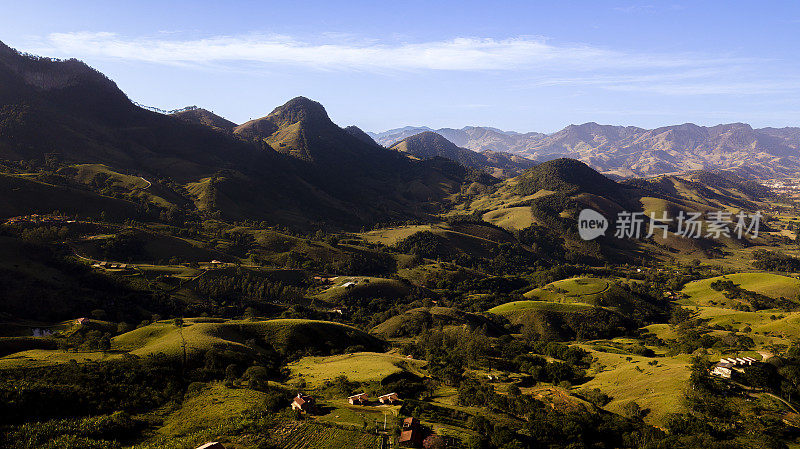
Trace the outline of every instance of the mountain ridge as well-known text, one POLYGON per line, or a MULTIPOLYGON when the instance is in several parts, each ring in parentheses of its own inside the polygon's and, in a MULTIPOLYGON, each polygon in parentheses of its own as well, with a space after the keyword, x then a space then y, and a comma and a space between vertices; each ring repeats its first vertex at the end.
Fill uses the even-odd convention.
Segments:
POLYGON ((540 161, 563 157, 571 157, 587 163, 603 173, 623 177, 642 177, 702 169, 717 169, 730 170, 764 179, 800 173, 800 128, 788 127, 755 129, 745 123, 734 123, 706 126, 687 123, 648 129, 631 126, 601 125, 594 121, 578 125, 573 124, 551 134, 510 132, 488 127, 469 126, 460 129, 444 128, 435 131, 427 127, 403 127, 381 133, 369 133, 379 144, 391 146, 395 139, 400 140, 421 130, 437 132, 458 146, 477 151, 487 150, 511 153, 540 161))

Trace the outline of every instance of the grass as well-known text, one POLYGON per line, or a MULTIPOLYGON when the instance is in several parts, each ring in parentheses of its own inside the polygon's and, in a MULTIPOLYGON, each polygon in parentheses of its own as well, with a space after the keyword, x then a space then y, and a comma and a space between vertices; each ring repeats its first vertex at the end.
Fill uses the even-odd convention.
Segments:
POLYGON ((237 417, 251 408, 259 406, 265 397, 264 392, 243 388, 230 389, 218 383, 213 383, 194 393, 187 393, 180 408, 166 417, 162 426, 157 430, 158 434, 166 436, 177 436, 188 435, 212 427, 223 424, 229 419, 237 417))
POLYGON ((634 400, 641 408, 651 410, 644 419, 649 423, 656 425, 662 425, 669 414, 685 411, 682 403, 683 391, 688 384, 689 374, 689 354, 668 358, 661 357, 651 358, 633 355, 610 353, 593 350, 590 344, 579 345, 591 353, 594 359, 589 375, 594 377, 579 388, 586 389, 597 388, 614 398, 603 408, 615 413, 622 413, 622 406, 634 400), (648 361, 659 361, 657 366, 648 365, 648 361))
POLYGON ((739 273, 695 281, 686 284, 681 292, 688 297, 677 302, 683 305, 689 305, 712 306, 717 304, 726 305, 731 305, 735 302, 724 297, 723 292, 711 289, 711 284, 718 280, 729 280, 743 288, 773 298, 784 297, 790 299, 796 299, 800 290, 800 279, 768 273, 758 272, 760 273, 739 273))
POLYGON ((710 325, 730 326, 733 330, 744 332, 745 327, 750 327, 750 331, 746 332, 754 341, 757 347, 762 347, 774 343, 788 343, 795 339, 800 329, 800 312, 790 312, 771 310, 765 310, 754 312, 745 312, 719 307, 697 307, 698 317, 708 319, 710 325))
POLYGON ((575 302, 594 303, 600 294, 609 288, 609 281, 601 278, 581 277, 572 278, 556 281, 546 285, 540 288, 534 289, 524 294, 526 298, 545 301, 564 302, 575 302))
POLYGON ((407 366, 411 372, 418 372, 424 362, 408 359, 396 354, 390 354, 370 352, 359 352, 350 354, 316 357, 305 357, 288 365, 292 380, 304 379, 309 387, 313 388, 320 387, 325 381, 332 380, 341 375, 347 376, 351 381, 365 382, 380 381, 391 375, 405 371, 407 366))
POLYGON ((404 239, 417 232, 424 231, 434 231, 437 227, 433 225, 414 225, 412 226, 405 226, 381 229, 360 234, 361 237, 366 241, 370 243, 380 243, 389 246, 393 245, 399 241, 404 239))
POLYGON ((117 172, 102 164, 80 164, 60 169, 58 173, 70 176, 77 181, 84 183, 89 184, 99 175, 105 175, 108 179, 110 183, 117 187, 131 190, 136 189, 147 189, 150 185, 148 182, 139 176, 128 175, 117 172))
POLYGON ((310 422, 295 425, 287 429, 279 435, 277 445, 282 449, 337 449, 345 447, 356 449, 375 449, 381 447, 380 437, 374 434, 358 431, 325 426, 310 422))
POLYGON ((530 206, 518 206, 516 207, 500 208, 484 213, 482 219, 486 221, 506 229, 519 230, 529 227, 535 222, 530 206))

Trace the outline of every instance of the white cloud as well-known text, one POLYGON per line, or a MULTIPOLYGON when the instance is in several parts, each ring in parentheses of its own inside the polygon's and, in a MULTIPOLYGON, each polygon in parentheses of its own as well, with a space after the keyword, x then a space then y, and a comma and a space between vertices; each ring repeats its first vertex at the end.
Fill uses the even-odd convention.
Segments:
POLYGON ((508 88, 543 88, 555 86, 586 87, 623 92, 640 92, 661 95, 713 95, 772 94, 800 90, 800 84, 787 76, 782 79, 765 77, 764 67, 777 61, 691 53, 655 53, 623 51, 582 44, 558 44, 541 37, 526 36, 504 39, 465 37, 425 42, 383 42, 344 33, 321 33, 309 42, 285 35, 253 34, 186 39, 183 32, 158 32, 148 37, 129 37, 107 32, 86 32, 54 33, 37 40, 30 50, 43 55, 97 60, 108 59, 208 68, 225 71, 264 71, 278 65, 291 65, 326 71, 364 71, 386 74, 414 71, 509 72, 517 81, 507 79, 501 84, 508 88))
POLYGON ((555 45, 542 38, 527 36, 505 39, 463 37, 447 40, 416 43, 384 44, 374 41, 359 41, 351 37, 340 39, 333 35, 320 34, 328 42, 308 43, 289 36, 255 34, 239 36, 220 36, 187 40, 172 39, 167 36, 127 38, 114 33, 100 32, 52 33, 41 41, 35 51, 43 54, 64 56, 113 58, 163 64, 218 64, 237 61, 253 63, 302 65, 327 70, 435 70, 468 71, 494 70, 503 71, 529 69, 538 71, 557 70, 594 70, 636 68, 668 68, 715 64, 725 59, 708 59, 683 55, 634 54, 584 45, 555 45))
POLYGON ((615 91, 653 93, 663 95, 742 95, 773 94, 800 90, 800 82, 794 79, 761 78, 748 67, 736 64, 730 65, 720 64, 715 66, 696 68, 681 68, 674 70, 658 70, 645 73, 595 73, 588 76, 546 76, 535 78, 527 82, 527 86, 539 87, 558 86, 592 86, 615 91))

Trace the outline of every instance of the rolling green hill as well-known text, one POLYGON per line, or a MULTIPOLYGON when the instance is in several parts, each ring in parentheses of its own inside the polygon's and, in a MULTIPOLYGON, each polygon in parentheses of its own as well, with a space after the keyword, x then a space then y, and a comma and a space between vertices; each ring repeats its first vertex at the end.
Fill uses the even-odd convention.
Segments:
POLYGON ((410 292, 411 287, 407 284, 397 280, 373 277, 357 276, 340 276, 336 280, 334 285, 316 295, 316 297, 331 304, 347 304, 349 299, 353 299, 374 298, 378 297, 395 299, 404 297, 410 292))
MULTIPOLYGON (((156 322, 112 338, 112 353, 105 354, 97 352, 86 353, 89 360, 112 360, 126 353, 142 357, 162 353, 171 358, 178 359, 182 353, 182 338, 185 339, 188 358, 200 361, 205 353, 212 349, 253 356, 266 351, 269 345, 283 353, 306 352, 328 354, 358 347, 362 350, 382 351, 384 346, 383 341, 353 327, 333 322, 296 319, 281 319, 262 321, 211 319, 186 319, 182 330, 171 321, 156 322)), ((29 350, 0 357, 0 368, 16 366, 23 362, 29 366, 65 363, 76 356, 59 350, 35 349, 29 350)))
POLYGON ((429 308, 416 308, 390 318, 372 329, 370 333, 384 337, 409 337, 417 335, 425 329, 432 329, 440 326, 447 327, 453 326, 457 327, 466 326, 473 328, 485 327, 489 335, 497 336, 504 333, 502 327, 481 315, 461 311, 457 309, 442 307, 431 307, 429 308))
POLYGON ((685 285, 681 293, 688 297, 679 301, 681 304, 692 305, 709 305, 713 302, 721 304, 732 303, 732 301, 726 298, 723 291, 718 291, 711 288, 711 284, 716 281, 723 281, 728 280, 738 285, 743 289, 755 292, 773 298, 783 297, 792 300, 796 300, 800 287, 800 279, 768 273, 738 273, 734 274, 710 278, 691 282, 685 285))
POLYGON ((609 281, 601 278, 595 278, 577 277, 553 282, 543 287, 531 290, 523 295, 527 298, 544 301, 565 302, 574 302, 595 303, 599 295, 609 289, 609 281))

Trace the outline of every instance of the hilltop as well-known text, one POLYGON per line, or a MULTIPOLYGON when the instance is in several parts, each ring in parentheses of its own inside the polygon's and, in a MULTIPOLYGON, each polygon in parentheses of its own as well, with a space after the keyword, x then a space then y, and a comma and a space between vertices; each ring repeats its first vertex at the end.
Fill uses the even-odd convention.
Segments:
POLYGON ((482 153, 459 147, 441 135, 431 131, 425 131, 406 138, 392 145, 389 149, 410 155, 415 158, 422 159, 429 159, 437 157, 441 157, 455 161, 465 166, 483 170, 490 174, 500 178, 512 177, 533 166, 535 162, 522 157, 504 153, 487 151, 482 153))
POLYGON ((202 108, 187 108, 185 110, 171 114, 173 116, 191 123, 203 125, 224 133, 232 133, 234 128, 238 125, 212 112, 202 108))

